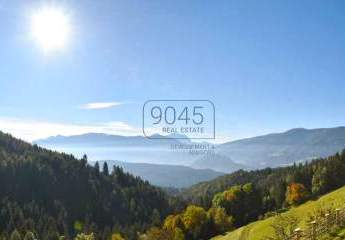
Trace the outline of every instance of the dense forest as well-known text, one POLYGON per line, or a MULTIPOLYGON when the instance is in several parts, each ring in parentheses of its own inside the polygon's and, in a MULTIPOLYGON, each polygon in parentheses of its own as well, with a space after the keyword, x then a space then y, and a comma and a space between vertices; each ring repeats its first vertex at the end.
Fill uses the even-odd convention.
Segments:
POLYGON ((310 162, 302 163, 280 168, 268 168, 260 170, 248 171, 240 170, 233 173, 219 177, 211 181, 199 183, 181 192, 179 195, 189 202, 208 208, 212 205, 213 196, 218 193, 228 190, 232 187, 238 185, 243 185, 247 183, 252 183, 258 192, 265 207, 263 211, 280 209, 286 205, 286 195, 288 187, 294 183, 303 185, 308 194, 308 198, 312 197, 316 197, 335 189, 345 185, 345 150, 327 158, 316 159, 310 162))
POLYGON ((160 222, 161 218, 174 211, 173 199, 168 197, 163 191, 138 178, 123 172, 121 168, 115 167, 112 172, 105 163, 100 172, 99 166, 94 167, 88 166, 86 156, 79 160, 72 156, 51 151, 18 140, 0 132, 0 239, 22 239, 16 237, 35 236, 39 239, 59 239, 62 235, 66 239, 70 239, 80 232, 93 233, 96 239, 109 239, 112 234, 117 233, 132 239, 137 239, 137 232, 141 232, 151 226, 160 222))
POLYGON ((142 180, 127 173, 117 166, 110 170, 106 163, 100 167, 98 163, 93 167, 87 164, 87 156, 77 159, 70 155, 50 151, 21 141, 0 132, 0 240, 41 239, 47 240, 64 239, 75 239, 150 240, 205 240, 258 219, 268 217, 272 212, 281 211, 291 206, 300 204, 309 199, 316 198, 330 191, 345 185, 345 151, 329 157, 282 168, 247 171, 242 170, 218 178, 212 181, 201 183, 183 191, 174 197, 142 180))
POLYGON ((180 194, 189 204, 186 210, 180 213, 168 216, 160 228, 155 227, 150 229, 146 234, 150 237, 142 239, 153 240, 195 240, 206 239, 229 230, 240 227, 256 220, 266 218, 286 210, 291 206, 296 206, 310 199, 314 199, 326 193, 345 185, 345 151, 326 158, 318 159, 311 162, 285 167, 273 169, 268 168, 263 170, 249 171, 240 170, 232 174, 226 175, 209 182, 204 182, 185 190, 180 194))
POLYGON ((187 202, 201 206, 206 209, 216 206, 225 208, 227 213, 234 218, 234 223, 236 227, 244 225, 251 221, 264 217, 273 211, 281 211, 292 205, 297 205, 311 199, 316 198, 335 189, 345 185, 345 150, 327 158, 316 159, 310 162, 295 164, 291 166, 272 169, 268 168, 262 170, 248 171, 240 170, 232 174, 219 177, 217 179, 207 182, 203 182, 181 192, 180 196, 184 198, 187 202))

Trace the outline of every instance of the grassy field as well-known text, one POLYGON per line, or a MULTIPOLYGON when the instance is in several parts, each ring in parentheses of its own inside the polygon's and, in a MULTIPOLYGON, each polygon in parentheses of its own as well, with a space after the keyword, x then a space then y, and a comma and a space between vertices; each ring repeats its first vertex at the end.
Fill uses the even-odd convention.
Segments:
MULTIPOLYGON (((343 208, 345 203, 345 187, 343 187, 322 197, 315 201, 310 201, 295 208, 292 208, 288 211, 282 214, 285 215, 292 215, 298 218, 301 222, 299 227, 304 228, 307 222, 309 214, 313 214, 317 209, 322 208, 343 208)), ((273 223, 275 217, 271 217, 264 220, 258 221, 252 223, 227 234, 223 236, 217 236, 211 240, 262 240, 266 236, 271 236, 273 232, 271 227, 272 221, 273 223)))

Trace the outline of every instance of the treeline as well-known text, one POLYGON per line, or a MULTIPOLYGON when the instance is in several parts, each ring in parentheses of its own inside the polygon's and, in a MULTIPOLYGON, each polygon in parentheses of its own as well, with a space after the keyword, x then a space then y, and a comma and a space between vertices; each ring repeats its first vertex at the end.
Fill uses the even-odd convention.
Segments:
MULTIPOLYGON (((109 239, 115 234, 119 234, 129 239, 137 239, 138 232, 143 232, 150 227, 159 224, 163 218, 174 211, 177 204, 160 189, 152 186, 147 182, 122 171, 122 168, 115 167, 113 171, 107 170, 107 166, 103 166, 105 172, 99 170, 99 167, 92 167, 88 165, 86 156, 80 160, 76 159, 71 155, 63 154, 47 150, 18 140, 0 132, 0 239, 23 239, 33 235, 36 239, 49 240, 58 239, 62 236, 66 239, 72 239, 79 233, 93 233, 96 239, 109 239)), ((184 208, 182 203, 180 209, 184 208)))
POLYGON ((288 206, 300 204, 311 198, 315 198, 340 187, 345 185, 345 151, 330 157, 288 167, 273 169, 267 169, 247 172, 242 170, 226 176, 221 177, 213 181, 202 183, 184 191, 182 196, 186 198, 190 204, 184 212, 167 217, 164 222, 159 228, 155 227, 150 229, 146 234, 142 235, 142 240, 195 240, 206 239, 237 227, 243 226, 251 222, 271 215, 271 212, 281 211, 288 206))
POLYGON ((174 215, 170 215, 166 218, 161 226, 156 226, 151 228, 145 233, 139 236, 138 240, 206 240, 216 235, 223 233, 232 229, 233 223, 233 218, 227 215, 225 209, 220 207, 211 207, 207 212, 204 208, 197 206, 193 205, 189 205, 186 210, 178 214, 174 215))
POLYGON ((181 195, 192 204, 196 204, 206 209, 217 207, 225 209, 225 213, 233 219, 234 226, 237 227, 244 225, 250 222, 270 215, 270 212, 280 211, 288 206, 300 204, 310 199, 316 198, 326 193, 345 185, 345 149, 342 153, 338 153, 327 158, 313 160, 313 161, 275 169, 266 169, 254 171, 245 171, 241 170, 232 174, 220 177, 212 181, 199 184, 184 191, 181 195))

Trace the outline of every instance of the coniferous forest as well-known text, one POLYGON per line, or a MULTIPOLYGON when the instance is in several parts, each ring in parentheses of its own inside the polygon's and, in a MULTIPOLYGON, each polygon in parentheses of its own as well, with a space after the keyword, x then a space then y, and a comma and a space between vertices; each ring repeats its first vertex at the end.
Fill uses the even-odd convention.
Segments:
POLYGON ((226 175, 209 182, 200 183, 173 196, 139 178, 126 173, 120 168, 108 169, 107 165, 91 167, 87 163, 87 157, 78 160, 71 155, 50 151, 14 138, 9 135, 0 133, 0 239, 9 239, 138 239, 143 240, 168 239, 206 239, 244 225, 250 222, 267 217, 273 212, 282 211, 291 206, 295 206, 345 185, 345 151, 330 157, 287 167, 249 171, 240 170, 232 174, 226 175))
POLYGON ((119 232, 131 239, 135 239, 138 232, 142 231, 152 224, 159 223, 160 219, 174 210, 165 193, 161 190, 138 178, 123 172, 119 167, 109 171, 105 165, 104 171, 87 165, 86 155, 82 160, 77 160, 72 156, 43 149, 13 138, 6 134, 0 133, 0 225, 1 239, 10 239, 12 233, 18 233, 23 237, 30 231, 39 239, 57 239, 62 236, 69 240, 79 232, 93 232, 98 239, 107 239, 113 232, 119 232))

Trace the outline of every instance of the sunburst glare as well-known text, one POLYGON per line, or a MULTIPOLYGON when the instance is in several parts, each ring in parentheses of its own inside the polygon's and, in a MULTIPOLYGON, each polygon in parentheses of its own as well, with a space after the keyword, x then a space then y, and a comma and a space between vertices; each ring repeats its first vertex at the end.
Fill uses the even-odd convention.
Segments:
POLYGON ((69 39, 71 28, 69 16, 61 9, 53 7, 45 7, 37 11, 33 14, 31 19, 32 35, 33 39, 36 41, 37 45, 41 48, 46 52, 50 52, 63 49, 66 45, 69 39))

